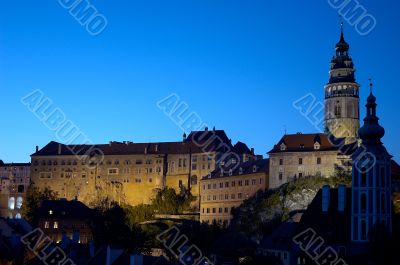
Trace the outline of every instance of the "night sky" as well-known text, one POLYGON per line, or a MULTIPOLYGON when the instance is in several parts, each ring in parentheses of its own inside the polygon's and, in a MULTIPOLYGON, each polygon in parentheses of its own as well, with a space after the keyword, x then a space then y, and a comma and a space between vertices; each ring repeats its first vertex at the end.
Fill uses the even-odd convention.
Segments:
MULTIPOLYGON (((51 108, 59 108, 93 143, 106 143, 111 140, 140 142, 161 141, 177 141, 182 139, 183 130, 157 107, 157 102, 175 92, 188 106, 188 113, 194 112, 206 123, 219 129, 224 129, 234 142, 240 140, 255 148, 256 152, 265 155, 282 136, 286 126, 287 133, 316 132, 316 128, 291 105, 299 98, 311 92, 323 103, 324 86, 328 81, 329 63, 340 35, 340 18, 337 10, 331 7, 327 1, 240 1, 234 0, 170 1, 117 1, 90 1, 109 23, 101 34, 92 37, 58 1, 25 1, 9 0, 0 3, 0 113, 1 117, 0 158, 6 162, 27 162, 36 145, 42 147, 52 140, 58 140, 54 131, 20 102, 23 97, 37 89, 52 101, 51 108)), ((363 118, 365 101, 369 92, 368 79, 372 76, 381 125, 387 130, 383 140, 390 153, 400 160, 398 105, 400 94, 398 87, 400 34, 399 21, 400 1, 379 1, 365 0, 360 2, 377 21, 376 28, 365 36, 358 34, 356 28, 344 20, 345 36, 357 69, 356 77, 361 86, 361 109, 363 118)))

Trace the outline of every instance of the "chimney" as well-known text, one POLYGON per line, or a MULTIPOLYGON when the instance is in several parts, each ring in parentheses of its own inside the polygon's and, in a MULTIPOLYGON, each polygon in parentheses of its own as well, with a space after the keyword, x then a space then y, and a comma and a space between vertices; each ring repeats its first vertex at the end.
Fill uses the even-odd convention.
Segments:
POLYGON ((158 144, 156 144, 155 147, 155 152, 158 152, 158 144))
POLYGON ((347 189, 345 185, 339 185, 338 190, 338 210, 339 212, 343 212, 345 211, 346 201, 346 189, 347 189))
POLYGON ((329 208, 330 200, 330 186, 328 185, 324 185, 322 189, 322 212, 328 212, 329 208))
POLYGON ((147 154, 147 147, 145 147, 144 152, 144 154, 147 154))
POLYGON ((58 155, 61 155, 62 147, 60 143, 58 146, 58 155))
POLYGON ((39 150, 39 146, 36 146, 36 152, 40 151, 39 150))
POLYGON ((255 151, 254 148, 251 148, 251 153, 253 156, 255 151))
POLYGON ((187 137, 186 133, 184 133, 183 136, 183 141, 186 141, 187 137))
POLYGON ((208 127, 205 127, 205 131, 208 131, 208 127))

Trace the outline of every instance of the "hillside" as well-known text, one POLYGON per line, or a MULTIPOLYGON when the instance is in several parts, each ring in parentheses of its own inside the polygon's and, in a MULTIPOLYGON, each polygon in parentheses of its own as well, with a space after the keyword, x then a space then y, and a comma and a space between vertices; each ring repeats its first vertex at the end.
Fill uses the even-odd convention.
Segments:
POLYGON ((286 221, 294 213, 305 210, 314 198, 319 190, 325 185, 329 185, 336 188, 340 183, 351 187, 351 178, 345 175, 344 177, 337 176, 329 178, 319 177, 307 177, 285 184, 278 188, 273 190, 268 190, 264 192, 259 192, 254 196, 245 201, 240 207, 233 210, 233 218, 232 225, 233 229, 238 230, 243 232, 252 239, 256 241, 260 240, 263 234, 267 233, 273 229, 283 221, 286 221))

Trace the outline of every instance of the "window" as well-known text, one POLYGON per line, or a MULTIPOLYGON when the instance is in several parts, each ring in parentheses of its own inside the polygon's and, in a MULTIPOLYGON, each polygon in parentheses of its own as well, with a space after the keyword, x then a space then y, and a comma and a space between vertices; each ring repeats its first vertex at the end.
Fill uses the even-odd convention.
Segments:
POLYGON ((46 221, 44 227, 46 228, 44 229, 49 229, 49 223, 50 222, 46 221))
POLYGON ((192 175, 194 176, 191 176, 191 180, 189 181, 191 181, 191 185, 197 185, 198 183, 198 177, 196 175, 192 175))
POLYGON ((364 213, 366 212, 367 208, 367 197, 366 193, 362 193, 361 196, 361 212, 364 213))
POLYGON ((186 159, 183 159, 183 167, 186 167, 186 159))
POLYGON ((8 203, 8 207, 10 210, 14 210, 15 208, 15 199, 16 198, 12 197, 10 198, 9 199, 8 203))
POLYGON ((135 163, 138 165, 144 164, 143 163, 143 161, 141 159, 137 159, 135 163))
POLYGON ((256 185, 256 179, 252 179, 252 185, 256 185))
POLYGON ((225 194, 225 200, 228 200, 229 199, 229 195, 227 194, 225 194))
POLYGON ((249 180, 245 180, 245 186, 249 186, 249 180))
POLYGON ((283 174, 281 173, 279 173, 279 179, 281 182, 283 178, 283 174))
POLYGON ((380 204, 381 202, 381 212, 385 214, 386 212, 386 206, 385 197, 385 193, 382 192, 381 195, 380 204))
POLYGON ((366 240, 367 238, 367 229, 366 220, 361 220, 361 240, 366 240))
POLYGON ((228 208, 224 208, 224 212, 227 213, 228 213, 228 208))
POLYGON ((229 182, 225 182, 225 188, 229 188, 229 182))
POLYGON ((232 181, 231 184, 232 187, 235 187, 235 181, 232 181))
POLYGON ((192 158, 192 162, 195 162, 193 163, 197 162, 197 156, 193 156, 192 158))
POLYGON ((213 195, 213 200, 215 201, 217 199, 216 195, 213 195))
POLYGON ((223 211, 223 209, 221 208, 219 208, 219 213, 222 213, 223 211))
POLYGON ((206 185, 208 186, 208 189, 211 189, 211 184, 206 185))
POLYGON ((108 175, 117 175, 118 173, 118 169, 116 168, 111 168, 109 169, 108 170, 108 175))
POLYGON ((223 188, 224 184, 223 186, 223 182, 220 182, 219 184, 219 188, 223 188))
POLYGON ((136 178, 135 181, 135 183, 141 183, 142 182, 141 178, 136 178))
POLYGON ((182 159, 179 159, 178 163, 178 167, 182 167, 182 159))
POLYGON ((335 105, 334 111, 335 117, 340 118, 341 116, 341 108, 340 103, 338 100, 335 105))
POLYGON ((54 229, 58 229, 58 222, 54 222, 54 226, 53 227, 54 229))
POLYGON ((231 199, 235 199, 235 194, 231 194, 231 199))
POLYGON ((238 186, 243 186, 243 181, 241 180, 238 181, 238 186))
POLYGON ((380 173, 381 187, 385 187, 386 186, 385 175, 385 168, 383 167, 380 168, 380 173))
POLYGON ((242 199, 242 193, 238 193, 238 199, 242 199))
POLYGON ((299 158, 298 162, 299 160, 299 165, 302 165, 303 163, 303 158, 299 158))
POLYGON ((21 197, 17 197, 16 203, 16 207, 17 209, 21 209, 23 202, 23 198, 21 197))
POLYGON ((361 173, 361 186, 365 187, 367 183, 367 173, 365 168, 362 168, 361 173))
POLYGON ((299 173, 298 175, 300 179, 301 178, 303 177, 303 173, 299 173))
POLYGON ((197 170, 197 164, 192 164, 192 170, 197 170))
POLYGON ((282 167, 283 163, 283 159, 279 159, 279 165, 281 165, 282 167))
POLYGON ((317 164, 320 165, 321 163, 321 158, 319 156, 317 159, 317 164))
POLYGON ((283 142, 280 147, 281 152, 282 151, 285 151, 286 150, 286 146, 283 142))
POLYGON ((179 180, 179 187, 180 189, 183 185, 183 181, 181 180, 179 180))
POLYGON ((212 211, 214 213, 216 213, 216 208, 213 208, 212 211))

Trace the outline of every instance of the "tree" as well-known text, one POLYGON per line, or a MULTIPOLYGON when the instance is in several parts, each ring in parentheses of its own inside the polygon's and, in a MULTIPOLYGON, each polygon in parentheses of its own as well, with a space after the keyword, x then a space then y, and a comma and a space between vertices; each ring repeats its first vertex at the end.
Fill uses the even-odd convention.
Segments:
POLYGON ((173 188, 166 188, 158 192, 156 196, 152 202, 152 205, 155 211, 160 214, 181 214, 185 211, 187 211, 190 209, 190 205, 193 200, 193 196, 188 193, 186 188, 181 187, 181 191, 179 195, 177 194, 173 188))
POLYGON ((25 198, 25 201, 22 206, 22 213, 25 219, 34 225, 37 225, 38 219, 38 211, 41 206, 42 202, 46 200, 57 200, 58 198, 58 193, 53 191, 48 187, 43 188, 45 189, 39 189, 38 187, 30 186, 27 191, 25 198))

